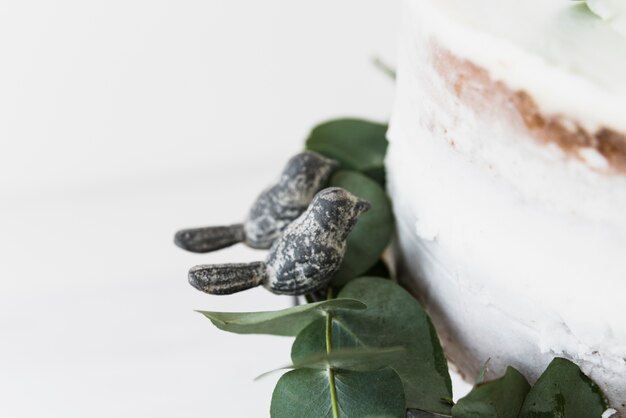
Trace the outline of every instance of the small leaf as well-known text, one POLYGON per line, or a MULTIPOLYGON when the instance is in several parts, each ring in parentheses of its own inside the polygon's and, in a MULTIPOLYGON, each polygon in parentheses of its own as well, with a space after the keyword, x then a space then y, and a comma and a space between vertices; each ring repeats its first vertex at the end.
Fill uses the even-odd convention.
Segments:
POLYGON ((340 268, 333 279, 332 286, 340 286, 345 284, 350 280, 361 275, 374 266, 389 243, 392 235, 394 222, 390 202, 384 190, 375 182, 361 174, 351 171, 344 170, 336 173, 331 179, 330 185, 343 188, 371 203, 371 209, 362 214, 347 239, 347 250, 340 268))
POLYGON ((377 68, 391 79, 394 80, 396 79, 396 70, 389 65, 381 59, 379 57, 374 57, 373 61, 374 66, 377 68))
POLYGON ((328 354, 317 354, 307 358, 299 358, 297 362, 292 366, 295 368, 310 368, 325 369, 329 367, 346 370, 355 371, 373 371, 382 369, 386 367, 393 361, 404 355, 407 350, 403 347, 388 347, 386 348, 369 348, 365 349, 361 348, 341 349, 333 350, 328 354))
POLYGON ((388 143, 386 137, 387 125, 358 119, 338 119, 321 124, 314 128, 306 142, 306 148, 336 160, 340 162, 340 168, 353 170, 370 174, 376 181, 384 180, 384 160, 388 143))
POLYGON ((476 385, 480 385, 484 383, 485 382, 486 374, 488 373, 489 369, 489 363, 491 359, 492 358, 488 358, 481 368, 478 375, 476 379, 476 385))
POLYGON ((241 313, 232 312, 218 312, 198 311, 209 319, 215 326, 225 331, 242 334, 266 334, 286 336, 294 336, 316 319, 324 316, 326 312, 332 312, 344 310, 363 310, 366 306, 358 300, 340 298, 321 302, 302 305, 278 311, 241 313))
POLYGON ((390 347, 379 349, 346 349, 332 350, 330 354, 321 353, 317 353, 307 358, 300 358, 297 363, 269 371, 258 376, 255 380, 260 379, 268 375, 281 370, 306 368, 319 369, 324 369, 331 368, 354 371, 373 371, 385 368, 394 360, 405 352, 404 347, 390 347))
POLYGON ((449 415, 438 414, 434 413, 420 410, 414 409, 408 409, 407 412, 406 418, 453 418, 449 415))
POLYGON ((496 380, 476 386, 467 396, 459 400, 457 404, 452 408, 452 414, 454 418, 517 418, 525 398, 531 387, 523 375, 513 368, 509 367, 504 376, 496 380))
MULTIPOLYGON (((296 364, 301 362, 308 358, 325 353, 326 347, 325 334, 326 320, 322 318, 314 321, 302 330, 297 336, 292 346, 291 355, 292 363, 296 364)), ((358 336, 350 332, 350 330, 341 323, 336 315, 333 315, 331 325, 332 323, 332 344, 333 350, 343 350, 358 347, 360 348, 367 347, 365 343, 358 339, 358 336)))
MULTIPOLYGON (((342 349, 354 347, 381 348, 385 347, 402 346, 406 348, 406 352, 388 363, 402 379, 408 407, 446 414, 450 413, 450 405, 441 399, 452 397, 452 389, 446 361, 437 336, 429 318, 415 299, 397 284, 389 280, 377 278, 359 278, 347 284, 338 295, 360 300, 368 306, 366 310, 352 313, 348 311, 338 311, 332 314, 332 349, 342 349)), ((292 347, 292 359, 294 363, 325 350, 325 329, 324 320, 316 320, 304 329, 297 337, 292 347)))
POLYGON ((576 364, 564 358, 555 358, 537 381, 527 396, 519 416, 521 418, 540 418, 544 417, 565 418, 579 418, 600 417, 608 407, 607 400, 599 387, 588 377, 582 372, 576 364))
MULTIPOLYGON (((396 373, 391 368, 377 371, 361 372, 339 370, 335 371, 335 381, 338 404, 341 418, 381 417, 398 418, 405 418, 405 400, 403 395, 402 382, 396 373)), ((329 378, 327 370, 305 369, 292 370, 282 376, 273 392, 271 406, 271 418, 332 418, 332 413, 329 378)))

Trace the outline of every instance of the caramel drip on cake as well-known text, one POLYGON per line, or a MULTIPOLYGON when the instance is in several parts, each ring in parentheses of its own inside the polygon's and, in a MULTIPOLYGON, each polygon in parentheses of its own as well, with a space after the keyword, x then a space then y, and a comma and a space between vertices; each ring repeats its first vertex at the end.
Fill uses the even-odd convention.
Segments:
POLYGON ((435 42, 430 42, 433 67, 451 92, 464 104, 482 117, 490 117, 503 114, 508 118, 510 123, 528 131, 532 137, 543 143, 554 143, 569 155, 586 162, 581 153, 584 149, 594 149, 606 159, 612 172, 626 173, 626 135, 608 128, 603 127, 592 133, 584 128, 575 120, 564 115, 546 115, 541 112, 537 104, 527 92, 521 90, 515 91, 499 81, 494 81, 486 70, 470 61, 458 57, 435 42))

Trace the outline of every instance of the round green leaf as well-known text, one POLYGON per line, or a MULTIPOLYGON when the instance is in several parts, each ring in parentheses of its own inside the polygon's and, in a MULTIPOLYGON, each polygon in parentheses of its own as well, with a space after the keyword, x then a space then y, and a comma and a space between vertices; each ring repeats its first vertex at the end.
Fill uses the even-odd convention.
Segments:
POLYGON ((306 149, 318 152, 339 162, 341 168, 359 171, 370 175, 378 181, 384 181, 384 160, 388 143, 386 137, 387 125, 358 119, 338 119, 321 124, 314 128, 306 142, 306 149))
POLYGON ((377 183, 363 175, 353 171, 342 170, 338 172, 331 178, 330 185, 344 188, 357 196, 366 200, 371 204, 371 208, 360 216, 354 228, 349 235, 347 241, 347 251, 341 266, 339 270, 333 279, 332 285, 340 286, 361 275, 374 266, 389 243, 393 232, 393 216, 389 199, 385 192, 377 183))
POLYGON ((428 316, 413 296, 397 284, 391 281, 377 278, 362 278, 351 282, 340 292, 339 297, 353 298, 361 301, 369 307, 358 314, 351 315, 347 311, 334 313, 338 322, 344 324, 365 346, 372 347, 405 346, 407 350, 406 354, 399 360, 391 364, 403 381, 408 407, 446 414, 450 412, 450 405, 442 400, 452 398, 452 389, 446 360, 437 335, 428 316))
POLYGON ((300 332, 293 343, 291 355, 294 367, 317 367, 325 361, 338 368, 356 371, 370 371, 387 367, 395 361, 399 360, 406 355, 406 348, 401 346, 391 347, 367 347, 359 341, 357 336, 350 334, 349 330, 336 320, 331 320, 332 328, 332 350, 330 354, 326 354, 325 327, 327 321, 323 318, 315 321, 300 332))
MULTIPOLYGON (((380 371, 360 372, 341 370, 335 370, 335 381, 340 417, 345 418, 378 417, 405 418, 405 401, 402 388, 402 382, 396 373, 390 369, 379 370, 380 371)), ((327 371, 303 368, 291 371, 282 376, 273 392, 271 406, 271 418, 333 418, 330 392, 329 375, 327 371)))
POLYGON ((391 273, 386 263, 380 258, 370 269, 363 274, 363 276, 372 277, 391 278, 391 273))
MULTIPOLYGON (((307 359, 326 352, 325 330, 326 320, 323 318, 316 320, 303 329, 297 336, 292 346, 291 353, 292 363, 297 364, 307 359)), ((343 323, 337 321, 337 317, 333 316, 331 320, 332 328, 331 334, 332 336, 332 347, 338 350, 355 347, 367 347, 359 340, 357 335, 351 333, 349 328, 343 323)))
MULTIPOLYGON (((408 407, 445 414, 450 414, 450 404, 442 400, 452 398, 451 382, 448 372, 447 363, 435 331, 428 317, 417 301, 401 287, 392 281, 378 278, 359 278, 347 284, 339 294, 339 297, 349 297, 362 301, 368 307, 360 312, 339 311, 332 313, 332 336, 331 345, 334 350, 351 347, 377 348, 403 346, 407 350, 390 360, 389 366, 395 370, 402 380, 408 407)), ((301 359, 325 351, 325 321, 318 319, 305 328, 297 337, 292 347, 292 360, 295 364, 301 359)))
POLYGON ((530 389, 530 385, 522 374, 514 368, 509 367, 502 378, 476 386, 467 396, 461 399, 452 409, 452 414, 454 418, 517 418, 525 398, 530 389))
POLYGON ((606 399, 600 388, 572 362, 563 358, 555 358, 541 376, 530 391, 527 396, 519 416, 521 418, 538 418, 543 417, 566 418, 579 418, 600 417, 608 407, 606 399))

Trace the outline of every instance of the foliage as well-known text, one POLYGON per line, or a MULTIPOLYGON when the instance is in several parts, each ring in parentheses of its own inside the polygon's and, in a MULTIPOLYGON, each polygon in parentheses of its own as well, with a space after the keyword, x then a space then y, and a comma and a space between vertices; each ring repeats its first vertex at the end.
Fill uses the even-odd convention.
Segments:
POLYGON ((520 418, 539 418, 548 416, 558 418, 577 418, 600 417, 608 407, 606 399, 599 387, 579 369, 577 365, 566 359, 556 357, 538 380, 527 396, 520 413, 520 418))
POLYGON ((458 402, 452 409, 452 413, 454 417, 463 418, 479 418, 488 417, 511 418, 517 418, 525 398, 530 389, 530 385, 522 374, 510 366, 506 371, 505 375, 499 379, 486 383, 477 385, 472 392, 458 402))
MULTIPOLYGON (((359 315, 347 315, 343 312, 338 312, 332 316, 332 348, 355 347, 376 348, 401 346, 405 348, 405 352, 388 363, 402 379, 408 407, 447 413, 451 407, 440 399, 452 397, 451 386, 446 361, 438 339, 428 317, 414 298, 394 282, 378 278, 360 278, 349 283, 339 294, 340 298, 348 297, 360 300, 369 307, 359 315)), ((312 323, 298 335, 292 348, 292 361, 297 362, 300 358, 310 356, 324 349, 325 323, 319 320, 312 323)))
POLYGON ((347 250, 340 268, 333 279, 333 286, 339 286, 346 284, 349 280, 360 276, 374 266, 380 258, 381 254, 388 245, 393 233, 393 216, 389 199, 384 190, 375 182, 364 175, 354 171, 342 170, 333 175, 330 181, 331 186, 341 187, 366 200, 371 204, 371 209, 362 214, 347 239, 347 250))
POLYGON ((339 271, 332 281, 324 302, 311 302, 320 295, 307 295, 308 304, 274 312, 240 313, 200 312, 221 330, 244 334, 252 333, 296 336, 291 352, 292 364, 279 381, 273 393, 270 410, 272 418, 406 417, 408 408, 417 408, 409 416, 432 417, 485 418, 599 417, 609 407, 601 390, 570 361, 556 358, 532 388, 520 372, 510 367, 500 379, 484 382, 487 366, 482 371, 473 390, 453 406, 451 384, 446 360, 437 335, 429 317, 415 299, 390 278, 389 270, 381 257, 393 233, 393 218, 390 201, 384 190, 384 160, 387 144, 385 137, 386 125, 354 119, 329 121, 313 129, 306 143, 307 148, 338 160, 342 168, 330 179, 330 185, 342 187, 369 201, 372 207, 359 221, 348 238, 347 254, 339 271), (337 299, 330 297, 337 292, 337 299))
POLYGON ((357 300, 341 299, 337 299, 303 305, 278 311, 241 313, 198 311, 209 319, 215 326, 222 330, 242 334, 265 334, 287 336, 295 336, 310 323, 321 317, 326 313, 340 310, 365 309, 365 305, 357 300))
POLYGON ((338 119, 323 123, 314 128, 306 142, 306 149, 318 152, 339 161, 341 168, 357 171, 365 174, 384 185, 384 161, 388 143, 386 137, 387 125, 359 119, 338 119))

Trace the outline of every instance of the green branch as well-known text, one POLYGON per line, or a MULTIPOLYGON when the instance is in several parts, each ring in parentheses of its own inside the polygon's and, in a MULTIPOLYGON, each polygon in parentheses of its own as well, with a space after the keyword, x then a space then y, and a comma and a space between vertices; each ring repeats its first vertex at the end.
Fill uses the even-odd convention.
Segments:
POLYGON ((390 66, 381 59, 378 57, 374 57, 372 61, 373 65, 379 70, 389 77, 390 79, 395 80, 396 78, 396 73, 395 69, 390 66))
MULTIPOLYGON (((327 370, 328 370, 328 376, 330 389, 331 401, 333 413, 333 418, 339 418, 339 412, 336 389, 335 382, 335 372, 333 368, 329 366, 327 370)), ((328 355, 331 351, 332 331, 332 313, 327 313, 326 318, 326 325, 325 329, 326 341, 326 349, 328 355)))

